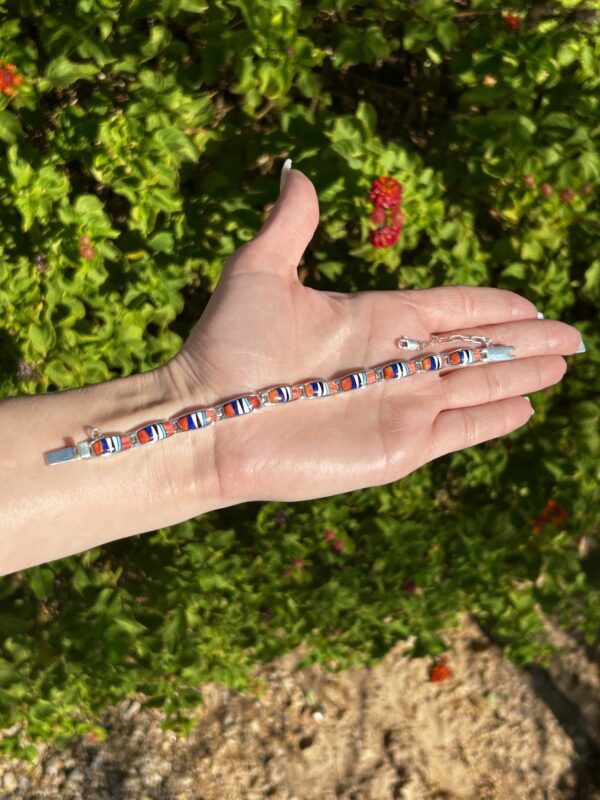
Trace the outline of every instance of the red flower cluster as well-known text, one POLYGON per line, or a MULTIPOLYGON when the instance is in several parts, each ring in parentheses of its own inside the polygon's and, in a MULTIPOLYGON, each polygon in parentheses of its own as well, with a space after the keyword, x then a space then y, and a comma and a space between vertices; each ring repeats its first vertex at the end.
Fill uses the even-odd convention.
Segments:
POLYGON ((560 200, 563 204, 568 205, 572 202, 575 197, 575 192, 569 188, 565 188, 560 191, 559 196, 560 200))
POLYGON ((6 63, 0 59, 0 93, 10 97, 15 93, 15 88, 23 84, 23 77, 16 73, 16 67, 12 64, 6 63))
POLYGON ((391 209, 402 203, 403 189, 402 185, 392 177, 386 176, 375 179, 372 183, 371 191, 369 198, 377 208, 391 209))
POLYGON ((95 251, 90 239, 86 234, 80 238, 80 257, 86 260, 93 260, 95 256, 95 251))
POLYGON ((509 12, 504 18, 504 20, 508 28, 514 32, 515 32, 519 29, 521 21, 519 17, 509 12))
POLYGON ((371 214, 371 220, 378 228, 370 232, 370 240, 375 248, 392 246, 397 240, 402 230, 404 222, 404 215, 400 207, 403 199, 403 186, 394 178, 387 176, 383 176, 373 180, 369 199, 374 203, 374 208, 371 214))
POLYGON ((343 552, 345 546, 343 541, 335 538, 335 533, 333 529, 327 529, 325 533, 325 537, 326 541, 330 541, 333 549, 337 552, 343 552))
POLYGON ((538 534, 549 524, 559 525, 567 519, 567 511, 553 499, 549 499, 541 513, 529 522, 532 527, 533 533, 538 534))
POLYGON ((430 669, 430 681, 435 683, 444 681, 452 676, 452 669, 447 665, 448 660, 447 656, 442 656, 437 661, 430 669))

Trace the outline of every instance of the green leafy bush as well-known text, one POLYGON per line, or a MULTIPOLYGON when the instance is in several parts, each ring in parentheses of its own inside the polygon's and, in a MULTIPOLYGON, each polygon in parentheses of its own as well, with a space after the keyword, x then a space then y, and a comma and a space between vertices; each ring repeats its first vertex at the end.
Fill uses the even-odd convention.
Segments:
POLYGON ((169 715, 164 723, 185 731, 202 681, 214 680, 249 689, 249 668, 306 640, 311 658, 334 668, 377 661, 398 639, 410 639, 414 653, 438 656, 446 647, 443 634, 465 610, 474 614, 517 662, 543 661, 551 651, 543 632, 543 611, 594 639, 600 619, 599 576, 579 556, 580 539, 598 536, 598 406, 600 336, 594 324, 600 292, 598 125, 600 68, 597 13, 575 0, 515 6, 510 15, 497 0, 474 0, 468 8, 436 0, 386 2, 249 0, 69 0, 63 3, 0 1, 0 86, 15 90, 0 94, 0 396, 61 390, 150 369, 174 356, 218 279, 224 258, 256 233, 275 194, 282 159, 289 154, 318 187, 322 223, 300 267, 303 282, 322 289, 418 288, 453 283, 503 286, 526 295, 549 317, 578 323, 589 350, 572 361, 565 381, 533 398, 537 413, 527 430, 436 462, 397 484, 310 503, 265 503, 223 510, 154 534, 119 542, 0 580, 0 727, 26 720, 28 726, 1 740, 0 750, 32 758, 40 736, 61 744, 94 728, 94 714, 106 704, 139 690, 169 715), (405 225, 398 245, 376 251, 369 242, 369 186, 378 175, 391 175, 404 185, 405 225))

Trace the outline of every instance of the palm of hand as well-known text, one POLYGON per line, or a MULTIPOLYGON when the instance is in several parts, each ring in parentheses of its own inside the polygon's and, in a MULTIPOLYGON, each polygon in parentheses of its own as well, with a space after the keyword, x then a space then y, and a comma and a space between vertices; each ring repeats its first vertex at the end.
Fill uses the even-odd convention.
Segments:
MULTIPOLYGON (((407 330, 423 332, 412 308, 400 315, 400 305, 382 292, 332 296, 270 274, 240 274, 229 277, 214 294, 203 318, 186 343, 187 365, 193 364, 194 378, 214 402, 257 389, 332 377, 399 357, 399 351, 394 352, 394 340, 400 335, 399 320, 404 318, 407 330)), ((261 409, 259 413, 215 426, 215 458, 222 485, 252 485, 255 497, 287 500, 329 495, 395 479, 422 464, 436 409, 430 382, 414 381, 384 383, 337 396, 299 401, 261 409)))
MULTIPOLYGON (((453 287, 421 291, 361 292, 349 295, 314 290, 299 283, 295 268, 318 223, 318 206, 311 182, 294 170, 277 205, 258 236, 238 250, 224 266, 223 275, 204 313, 172 365, 179 373, 178 383, 187 385, 185 395, 202 408, 258 389, 333 377, 403 357, 395 342, 403 335, 426 340, 432 331, 465 330, 467 318, 479 326, 474 332, 492 334, 494 327, 482 328, 484 322, 497 323, 494 328, 537 324, 535 308, 527 300, 500 290, 453 287), (471 293, 483 293, 478 311, 471 293)), ((498 387, 499 374, 518 362, 467 368, 461 376, 417 375, 405 380, 387 381, 335 396, 266 407, 249 416, 218 423, 201 433, 213 437, 215 465, 221 487, 233 502, 255 499, 299 500, 320 497, 396 480, 437 456, 513 430, 530 418, 529 402, 515 395, 555 382, 564 372, 564 360, 556 356, 545 356, 548 363, 535 369, 535 381, 521 371, 503 393, 498 387), (470 413, 461 407, 481 405, 470 413)))

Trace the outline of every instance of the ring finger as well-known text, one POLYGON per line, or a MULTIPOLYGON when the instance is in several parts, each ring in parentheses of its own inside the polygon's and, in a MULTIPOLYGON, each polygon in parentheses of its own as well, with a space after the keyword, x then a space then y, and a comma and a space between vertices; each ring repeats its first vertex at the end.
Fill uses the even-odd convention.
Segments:
POLYGON ((555 384, 561 380, 567 368, 565 360, 559 354, 518 359, 512 361, 466 368, 445 374, 439 378, 438 401, 440 411, 485 404, 508 398, 531 393, 555 384))

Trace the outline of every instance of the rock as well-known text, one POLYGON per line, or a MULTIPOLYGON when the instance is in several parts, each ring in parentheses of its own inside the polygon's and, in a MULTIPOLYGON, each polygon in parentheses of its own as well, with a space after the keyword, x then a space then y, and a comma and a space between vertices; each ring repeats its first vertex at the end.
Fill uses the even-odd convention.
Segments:
POLYGON ((59 759, 52 759, 47 762, 45 766, 44 771, 47 775, 53 776, 57 776, 62 770, 63 766, 63 762, 59 759))
POLYGON ((5 772, 3 778, 3 788, 9 792, 13 792, 17 789, 18 785, 18 781, 16 776, 11 772, 5 772))

